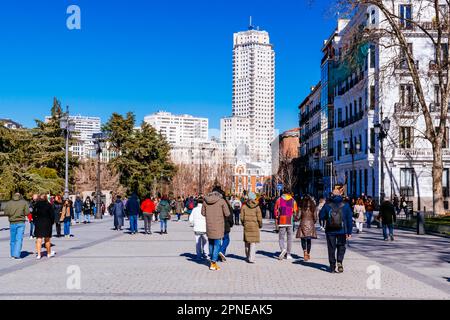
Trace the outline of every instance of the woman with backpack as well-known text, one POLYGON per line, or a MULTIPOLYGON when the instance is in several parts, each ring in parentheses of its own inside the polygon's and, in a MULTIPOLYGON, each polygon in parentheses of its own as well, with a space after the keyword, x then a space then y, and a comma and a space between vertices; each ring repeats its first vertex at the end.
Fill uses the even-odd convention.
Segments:
POLYGON ((184 203, 180 195, 176 201, 175 208, 175 212, 177 217, 177 221, 180 221, 184 210, 184 203))
POLYGON ((171 208, 170 203, 167 196, 163 196, 157 208, 157 212, 159 213, 159 218, 160 222, 161 230, 160 234, 163 235, 164 234, 168 234, 167 229, 167 224, 168 220, 170 220, 170 214, 171 208))
POLYGON ((301 244, 304 254, 304 261, 306 262, 311 259, 310 252, 311 254, 312 239, 317 239, 317 234, 316 230, 315 225, 318 219, 318 214, 315 203, 310 197, 307 197, 303 200, 301 209, 298 215, 297 214, 297 219, 300 220, 300 225, 296 234, 296 238, 301 239, 301 244))

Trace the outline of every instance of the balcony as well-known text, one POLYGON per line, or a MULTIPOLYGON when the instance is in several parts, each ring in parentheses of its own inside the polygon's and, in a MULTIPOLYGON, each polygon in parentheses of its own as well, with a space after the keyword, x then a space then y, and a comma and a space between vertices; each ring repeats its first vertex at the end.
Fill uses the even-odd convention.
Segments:
POLYGON ((363 119, 365 115, 365 111, 361 111, 355 115, 353 115, 347 119, 342 121, 338 122, 338 126, 339 128, 343 128, 353 124, 363 119))
POLYGON ((407 104, 401 103, 396 103, 394 106, 394 111, 396 114, 399 113, 403 114, 406 113, 415 113, 419 112, 419 104, 416 102, 412 102, 410 103, 405 103, 407 104))
MULTIPOLYGON (((406 59, 404 59, 397 63, 395 67, 396 71, 400 71, 409 72, 409 67, 407 62, 406 59)), ((417 60, 415 60, 414 63, 416 70, 419 70, 419 61, 417 60)))
MULTIPOLYGON (((429 109, 431 113, 440 113, 441 111, 441 104, 439 103, 431 103, 429 109)), ((449 101, 448 108, 449 113, 450 111, 450 103, 449 101)))

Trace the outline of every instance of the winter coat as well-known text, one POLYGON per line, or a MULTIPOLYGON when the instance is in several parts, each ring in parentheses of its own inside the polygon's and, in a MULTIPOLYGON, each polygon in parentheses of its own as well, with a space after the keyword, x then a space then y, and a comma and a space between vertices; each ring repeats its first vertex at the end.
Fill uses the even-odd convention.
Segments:
POLYGON ((91 199, 90 201, 86 200, 83 204, 83 213, 86 215, 93 215, 93 211, 95 206, 94 202, 91 199))
POLYGON ((316 223, 318 218, 316 209, 314 212, 308 209, 306 210, 302 209, 299 216, 300 218, 300 225, 297 231, 296 238, 308 238, 315 239, 317 238, 317 234, 315 226, 316 223))
POLYGON ((260 243, 260 230, 263 226, 262 219, 262 215, 261 210, 258 203, 254 200, 249 200, 242 208, 241 213, 241 217, 240 217, 242 224, 244 228, 244 241, 248 243, 260 243))
POLYGON ((355 221, 360 223, 364 223, 365 221, 365 216, 366 210, 364 205, 355 205, 353 210, 355 214, 355 221))
POLYGON ((162 220, 170 219, 170 215, 171 207, 169 201, 165 200, 162 200, 159 204, 157 210, 159 214, 159 219, 162 220))
POLYGON ((74 206, 75 212, 80 213, 83 211, 83 203, 81 199, 77 198, 75 201, 74 206))
POLYGON ((138 216, 140 213, 140 207, 138 199, 136 194, 133 194, 128 200, 126 204, 126 207, 128 216, 138 216))
POLYGON ((206 233, 207 228, 206 227, 206 220, 204 216, 201 214, 203 205, 201 204, 197 204, 199 205, 195 208, 194 208, 190 216, 189 217, 189 221, 193 227, 195 233, 206 233))
POLYGON ((12 199, 8 202, 6 204, 4 211, 5 214, 9 219, 10 224, 24 223, 25 222, 27 218, 27 214, 29 213, 29 207, 28 203, 19 196, 18 195, 14 195, 12 199))
POLYGON ((48 201, 44 200, 41 200, 36 203, 32 214, 35 227, 35 236, 38 238, 51 238, 52 234, 52 228, 54 221, 54 212, 52 207, 48 201))
POLYGON ((71 218, 71 207, 69 206, 63 206, 61 210, 61 213, 59 222, 62 223, 67 218, 71 218))
POLYGON ((229 210, 230 214, 230 215, 224 218, 225 219, 224 222, 225 223, 224 228, 224 233, 227 234, 231 232, 231 229, 234 225, 234 219, 232 214, 233 210, 231 207, 231 206, 227 200, 225 200, 229 210))
POLYGON ((122 201, 117 199, 113 206, 111 213, 114 217, 114 225, 116 228, 123 227, 124 225, 124 218, 125 214, 124 205, 122 201))
MULTIPOLYGON (((58 224, 61 223, 62 210, 63 206, 62 203, 56 201, 53 203, 54 221, 54 222, 58 224)), ((62 221, 64 220, 63 218, 62 221)))
POLYGON ((382 223, 382 224, 386 225, 390 225, 396 222, 396 213, 395 208, 390 201, 384 201, 380 207, 380 215, 382 223))
POLYGON ((177 202, 176 200, 175 210, 177 214, 179 214, 183 213, 184 209, 184 202, 182 200, 178 200, 177 202))
POLYGON ((229 207, 226 201, 219 192, 212 192, 205 197, 205 202, 202 208, 202 215, 206 217, 207 231, 207 235, 209 239, 218 240, 223 239, 225 231, 225 217, 229 217, 231 214, 229 207))
POLYGON ((147 199, 143 201, 141 205, 141 210, 143 213, 152 214, 155 212, 156 208, 155 204, 151 199, 147 199))
POLYGON ((343 206, 342 211, 343 215, 342 220, 342 228, 339 230, 330 230, 328 226, 328 222, 332 211, 331 202, 336 206, 340 206, 343 202, 343 198, 339 196, 335 196, 330 202, 323 206, 322 210, 320 212, 320 216, 321 220, 325 220, 326 224, 325 233, 331 235, 346 235, 344 234, 350 235, 352 234, 353 226, 353 216, 351 208, 349 204, 347 203, 343 206))

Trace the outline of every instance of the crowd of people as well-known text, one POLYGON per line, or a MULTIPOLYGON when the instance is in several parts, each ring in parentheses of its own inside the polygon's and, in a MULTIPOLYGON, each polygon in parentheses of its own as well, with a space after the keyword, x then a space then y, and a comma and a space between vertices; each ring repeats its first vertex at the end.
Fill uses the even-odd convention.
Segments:
MULTIPOLYGON (((355 227, 357 233, 363 232, 363 226, 371 227, 374 222, 383 230, 384 239, 394 241, 394 224, 399 210, 393 202, 386 198, 379 207, 379 213, 374 221, 375 203, 373 199, 364 195, 358 198, 352 199, 344 196, 344 187, 337 184, 330 199, 320 198, 317 202, 312 196, 305 196, 297 199, 287 190, 277 198, 270 198, 250 192, 241 197, 228 196, 218 185, 206 196, 172 197, 164 195, 156 197, 147 196, 140 200, 136 193, 124 199, 118 194, 107 210, 113 217, 113 230, 120 231, 124 229, 125 219, 129 221, 129 232, 132 236, 138 233, 138 220, 144 220, 144 234, 152 235, 152 223, 159 223, 161 235, 168 235, 168 224, 173 214, 179 222, 186 213, 194 233, 196 253, 195 260, 208 260, 210 269, 215 271, 220 270, 218 262, 226 262, 231 230, 236 225, 242 225, 245 257, 249 264, 255 263, 256 247, 260 240, 260 231, 263 226, 263 218, 274 219, 280 249, 279 260, 292 260, 292 249, 294 234, 300 240, 304 261, 311 261, 312 241, 318 238, 317 230, 325 231, 331 272, 342 272, 347 240, 351 238, 355 227)), ((89 196, 84 200, 78 195, 74 201, 69 199, 63 200, 61 196, 34 195, 30 203, 24 200, 20 194, 15 194, 5 208, 5 215, 9 217, 11 236, 11 258, 20 259, 26 219, 30 224, 30 239, 36 239, 36 259, 41 259, 42 244, 46 247, 47 258, 55 256, 51 241, 54 225, 56 237, 71 237, 71 225, 81 223, 90 224, 92 216, 96 213, 96 205, 89 196)), ((105 214, 106 208, 102 202, 100 210, 105 214)))

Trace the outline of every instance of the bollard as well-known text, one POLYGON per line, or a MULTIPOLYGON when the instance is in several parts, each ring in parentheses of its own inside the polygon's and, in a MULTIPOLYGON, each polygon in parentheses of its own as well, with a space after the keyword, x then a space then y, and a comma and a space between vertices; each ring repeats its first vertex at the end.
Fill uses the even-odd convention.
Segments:
POLYGON ((420 235, 424 235, 425 233, 425 213, 423 212, 418 212, 417 215, 417 234, 420 235))

